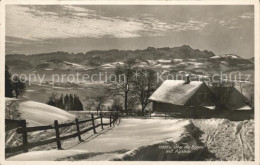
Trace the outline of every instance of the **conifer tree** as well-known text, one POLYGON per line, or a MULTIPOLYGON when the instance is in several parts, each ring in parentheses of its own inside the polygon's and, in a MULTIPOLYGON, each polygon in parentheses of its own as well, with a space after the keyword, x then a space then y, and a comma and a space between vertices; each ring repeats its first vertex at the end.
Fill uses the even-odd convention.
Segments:
POLYGON ((5 97, 13 97, 13 92, 12 94, 13 89, 11 81, 11 75, 9 71, 9 67, 7 66, 5 66, 5 97))
POLYGON ((67 93, 65 97, 64 96, 64 101, 65 109, 68 110, 69 110, 69 97, 67 93))
POLYGON ((57 106, 59 108, 64 109, 65 107, 64 101, 64 97, 62 93, 58 101, 57 106))
POLYGON ((71 93, 69 96, 69 110, 73 110, 74 106, 74 99, 71 93))

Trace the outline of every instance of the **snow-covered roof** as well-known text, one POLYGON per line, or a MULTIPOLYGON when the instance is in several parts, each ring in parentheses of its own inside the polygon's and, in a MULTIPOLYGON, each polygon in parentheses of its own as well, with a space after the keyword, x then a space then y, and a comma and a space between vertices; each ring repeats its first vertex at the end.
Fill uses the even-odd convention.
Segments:
MULTIPOLYGON (((226 87, 221 87, 223 88, 222 91, 223 93, 226 89, 227 94, 229 94, 229 96, 228 100, 226 104, 229 109, 232 110, 251 110, 253 109, 244 102, 250 102, 250 99, 249 99, 245 96, 235 87, 224 86, 226 87)), ((213 89, 213 87, 210 87, 210 89, 213 89)))
POLYGON ((215 110, 216 106, 202 106, 210 110, 215 110))
POLYGON ((173 104, 178 105, 184 105, 199 88, 203 83, 204 82, 198 81, 191 81, 188 85, 187 83, 186 85, 184 80, 167 80, 163 82, 163 83, 152 95, 149 99, 153 101, 154 101, 173 104))
POLYGON ((17 101, 19 99, 13 98, 11 98, 5 97, 5 100, 6 102, 11 101, 17 101))
POLYGON ((252 110, 252 108, 250 106, 246 105, 245 105, 241 107, 236 109, 237 110, 252 110))
POLYGON ((11 98, 5 97, 5 105, 7 105, 8 106, 17 101, 22 101, 20 100, 15 98, 11 98))

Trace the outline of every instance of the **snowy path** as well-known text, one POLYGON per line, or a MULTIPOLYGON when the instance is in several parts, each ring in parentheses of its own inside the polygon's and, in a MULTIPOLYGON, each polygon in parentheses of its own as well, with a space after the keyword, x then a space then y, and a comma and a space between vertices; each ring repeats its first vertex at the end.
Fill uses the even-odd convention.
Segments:
MULTIPOLYGON (((107 127, 102 131, 101 128, 97 129, 98 134, 94 134, 91 131, 82 135, 83 142, 79 143, 77 138, 62 142, 63 150, 33 151, 8 158, 7 160, 57 160, 69 160, 73 161, 82 160, 119 160, 117 158, 130 156, 134 160, 147 160, 142 156, 152 156, 157 160, 162 160, 164 158, 159 155, 164 156, 158 148, 158 146, 167 140, 174 142, 179 142, 180 138, 192 140, 190 135, 192 127, 186 127, 192 125, 189 120, 157 119, 122 119, 120 125, 111 128, 107 127)), ((189 141, 190 144, 205 145, 204 156, 203 160, 227 160, 231 161, 238 160, 242 160, 249 161, 254 160, 254 124, 253 120, 236 122, 225 119, 195 119, 191 122, 203 133, 198 137, 192 136, 194 137, 193 141, 189 141)), ((169 160, 179 160, 179 157, 175 158, 173 154, 169 160)), ((120 159, 124 161, 129 159, 120 159)))
POLYGON ((147 145, 152 143, 158 141, 164 140, 170 138, 177 137, 180 135, 175 132, 179 130, 179 126, 183 126, 184 123, 177 120, 171 120, 159 119, 155 120, 151 119, 123 119, 120 124, 120 125, 106 132, 94 139, 88 142, 79 145, 72 148, 73 150, 77 149, 82 150, 87 150, 93 152, 107 152, 116 150, 120 150, 124 149, 129 150, 143 145, 147 145))
POLYGON ((46 151, 36 151, 18 155, 10 158, 10 160, 109 160, 114 157, 139 147, 149 145, 154 143, 163 141, 167 139, 178 139, 183 132, 184 128, 190 122, 187 120, 149 119, 122 119, 120 125, 111 128, 107 128, 103 131, 99 130, 97 134, 86 137, 82 136, 84 141, 72 147, 64 147, 65 150, 60 151, 56 150, 46 151), (57 155, 57 157, 50 157, 50 153, 52 155, 57 155), (34 155, 32 159, 30 155, 34 155), (67 154, 62 154, 65 152, 67 154))
POLYGON ((69 150, 83 150, 98 153, 102 153, 102 156, 100 155, 90 158, 92 160, 97 160, 110 159, 114 155, 118 153, 123 153, 127 151, 141 146, 145 146, 156 142, 165 140, 171 138, 178 138, 183 130, 181 129, 183 125, 187 124, 187 121, 174 120, 156 119, 123 119, 119 126, 114 127, 110 130, 104 132, 95 138, 91 140, 73 147, 69 150))

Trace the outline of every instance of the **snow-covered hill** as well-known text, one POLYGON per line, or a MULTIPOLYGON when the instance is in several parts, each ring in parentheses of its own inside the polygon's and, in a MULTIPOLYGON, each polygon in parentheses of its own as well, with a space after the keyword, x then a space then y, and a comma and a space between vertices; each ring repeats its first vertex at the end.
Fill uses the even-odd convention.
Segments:
POLYGON ((75 116, 61 109, 51 106, 42 103, 31 101, 27 101, 20 103, 18 111, 21 115, 21 118, 26 120, 29 126, 39 126, 53 124, 54 120, 58 120, 60 123, 73 120, 75 119, 75 116))
POLYGON ((228 58, 237 59, 241 59, 241 57, 235 54, 223 54, 225 55, 221 55, 221 57, 228 58))
POLYGON ((220 58, 224 59, 226 58, 237 59, 243 59, 241 57, 235 54, 225 54, 221 55, 216 55, 209 58, 214 59, 222 59, 220 58))

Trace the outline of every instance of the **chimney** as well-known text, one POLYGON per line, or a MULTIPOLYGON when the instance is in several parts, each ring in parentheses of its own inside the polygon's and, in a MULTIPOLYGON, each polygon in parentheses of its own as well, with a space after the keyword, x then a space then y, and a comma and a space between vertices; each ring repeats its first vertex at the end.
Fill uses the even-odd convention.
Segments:
POLYGON ((185 77, 185 84, 189 84, 190 82, 190 74, 186 74, 185 77))

